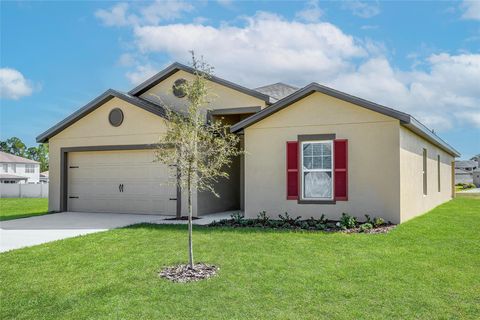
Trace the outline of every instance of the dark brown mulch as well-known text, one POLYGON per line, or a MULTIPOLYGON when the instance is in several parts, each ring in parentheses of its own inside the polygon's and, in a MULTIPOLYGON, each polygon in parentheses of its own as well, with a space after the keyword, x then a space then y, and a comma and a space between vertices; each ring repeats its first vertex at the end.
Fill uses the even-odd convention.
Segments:
POLYGON ((345 230, 342 232, 349 233, 361 233, 376 234, 380 234, 387 233, 391 230, 397 226, 395 225, 391 224, 393 225, 387 225, 378 227, 371 229, 364 230, 362 233, 360 230, 360 228, 354 228, 345 230))
POLYGON ((189 265, 185 265, 183 264, 164 268, 159 274, 159 276, 167 279, 174 282, 183 283, 202 280, 215 276, 219 269, 219 268, 213 265, 209 265, 202 263, 198 263, 193 265, 193 269, 190 268, 189 265))
MULTIPOLYGON (((188 216, 182 216, 179 218, 175 217, 163 219, 166 220, 188 220, 188 216)), ((199 217, 192 217, 192 221, 193 220, 201 219, 199 217)))

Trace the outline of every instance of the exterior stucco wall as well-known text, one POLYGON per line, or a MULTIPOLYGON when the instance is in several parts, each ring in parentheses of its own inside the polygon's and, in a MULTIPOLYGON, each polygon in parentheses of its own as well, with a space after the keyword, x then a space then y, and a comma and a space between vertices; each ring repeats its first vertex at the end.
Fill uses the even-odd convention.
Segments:
POLYGON ((365 214, 382 217, 395 223, 400 222, 399 133, 399 121, 394 119, 335 98, 319 93, 315 93, 245 129, 245 216, 253 218, 261 211, 265 210, 269 216, 276 218, 278 214, 287 212, 292 216, 319 217, 323 214, 332 219, 337 219, 345 212, 363 219, 365 214), (298 204, 296 200, 286 200, 286 141, 296 141, 299 134, 331 134, 336 134, 336 139, 349 139, 348 201, 338 201, 334 204, 298 204))
POLYGON ((238 157, 232 160, 231 167, 225 169, 229 176, 229 178, 222 178, 218 179, 217 183, 213 186, 215 191, 220 197, 216 197, 211 191, 202 191, 198 192, 197 200, 198 206, 198 215, 209 213, 220 212, 240 209, 240 158, 238 157))
MULTIPOLYGON (((50 156, 49 160, 50 164, 49 203, 49 211, 60 211, 60 174, 61 170, 60 166, 61 158, 60 149, 64 147, 92 146, 121 145, 152 144, 158 142, 159 137, 164 134, 166 129, 164 119, 118 98, 114 98, 109 101, 53 137, 49 139, 50 156), (108 113, 114 108, 120 108, 124 114, 124 119, 122 124, 118 127, 111 126, 108 120, 108 113)), ((182 193, 182 212, 186 213, 187 208, 186 203, 186 193, 182 193)), ((194 212, 196 215, 196 196, 194 193, 194 212)))
MULTIPOLYGON (((209 80, 209 87, 208 87, 210 94, 209 99, 211 102, 209 107, 211 109, 233 108, 258 106, 264 108, 266 103, 262 100, 235 90, 216 83, 209 80)), ((180 70, 164 80, 146 92, 141 95, 141 98, 151 101, 155 103, 159 103, 175 110, 185 110, 187 102, 185 98, 178 98, 173 95, 172 88, 173 85, 176 80, 182 78, 190 81, 194 76, 187 72, 180 70)))
POLYGON ((451 165, 454 157, 404 127, 400 127, 400 149, 401 201, 401 222, 404 222, 429 210, 452 198, 452 169, 451 165), (423 148, 427 149, 427 195, 423 195, 423 148), (437 155, 440 155, 440 193, 438 190, 438 182, 437 155))

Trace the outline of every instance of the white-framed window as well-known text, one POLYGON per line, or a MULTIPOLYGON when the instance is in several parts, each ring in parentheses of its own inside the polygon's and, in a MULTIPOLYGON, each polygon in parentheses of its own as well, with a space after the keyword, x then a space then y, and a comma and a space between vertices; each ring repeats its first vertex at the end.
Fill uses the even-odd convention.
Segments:
POLYGON ((35 173, 35 165, 31 164, 26 164, 25 167, 25 173, 35 173))
POLYGON ((2 166, 3 171, 4 173, 8 173, 8 164, 7 163, 3 163, 2 166))
POLYGON ((16 173, 16 164, 12 163, 14 164, 11 164, 12 171, 15 173, 16 173))
POLYGON ((333 187, 333 141, 329 140, 325 140, 321 141, 302 141, 301 146, 301 198, 307 200, 333 200, 334 196, 333 187))

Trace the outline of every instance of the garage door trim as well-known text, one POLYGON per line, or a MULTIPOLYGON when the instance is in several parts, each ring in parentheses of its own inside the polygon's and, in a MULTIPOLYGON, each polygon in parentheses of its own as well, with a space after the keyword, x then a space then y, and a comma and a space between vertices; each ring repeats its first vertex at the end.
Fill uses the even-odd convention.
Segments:
MULTIPOLYGON (((67 211, 68 205, 68 153, 71 152, 98 151, 112 151, 135 150, 155 149, 163 145, 159 144, 138 144, 134 145, 114 145, 92 146, 64 147, 60 149, 61 155, 60 189, 60 211, 67 211)), ((177 184, 176 197, 176 211, 177 215, 181 214, 181 189, 177 184)), ((164 147, 168 147, 166 144, 164 147)))

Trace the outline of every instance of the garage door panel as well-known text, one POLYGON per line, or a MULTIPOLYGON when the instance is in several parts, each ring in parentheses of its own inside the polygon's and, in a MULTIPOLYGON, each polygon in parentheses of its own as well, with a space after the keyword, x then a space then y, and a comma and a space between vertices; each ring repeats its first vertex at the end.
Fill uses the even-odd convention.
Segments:
POLYGON ((95 212, 116 212, 154 214, 174 214, 176 209, 176 188, 174 184, 169 183, 172 171, 176 168, 171 168, 154 161, 153 150, 131 150, 127 151, 111 151, 79 152, 69 153, 68 190, 68 209, 72 211, 95 212), (118 187, 123 184, 123 189, 118 187))

